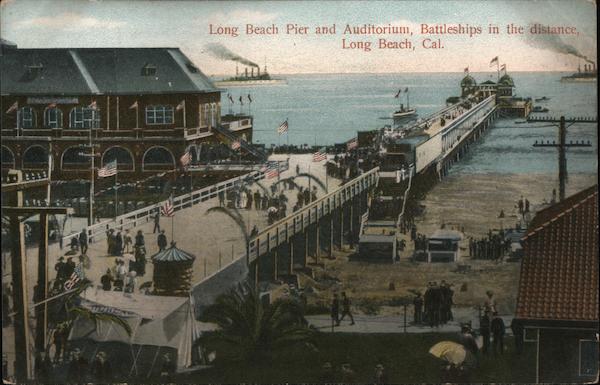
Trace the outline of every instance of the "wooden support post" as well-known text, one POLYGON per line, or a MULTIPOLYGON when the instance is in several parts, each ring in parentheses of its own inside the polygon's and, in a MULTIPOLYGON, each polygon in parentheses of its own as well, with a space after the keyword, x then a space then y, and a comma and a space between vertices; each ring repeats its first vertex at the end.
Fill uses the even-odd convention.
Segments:
POLYGON ((270 254, 272 255, 273 261, 273 270, 272 279, 273 281, 277 281, 278 277, 278 251, 278 247, 275 247, 270 254))
POLYGON ((309 254, 309 233, 307 229, 305 230, 304 231, 304 256, 303 267, 306 268, 309 254))
POLYGON ((260 255, 260 239, 256 237, 256 256, 254 274, 255 288, 258 292, 259 284, 259 275, 260 255))
POLYGON ((294 269, 294 238, 290 237, 288 241, 289 245, 289 255, 288 274, 292 276, 294 269))
POLYGON ((315 258, 315 262, 317 265, 319 261, 320 247, 320 227, 317 218, 317 221, 315 225, 316 229, 316 241, 315 258))
POLYGON ((10 215, 11 253, 11 262, 13 293, 13 310, 15 314, 14 321, 15 355, 15 376, 18 383, 22 383, 26 382, 31 378, 32 370, 31 356, 28 351, 30 346, 29 339, 30 334, 29 331, 27 301, 28 297, 27 292, 26 262, 25 251, 25 237, 24 224, 20 220, 18 215, 10 215))
MULTIPOLYGON (((35 292, 36 302, 44 301, 48 295, 48 262, 47 258, 48 250, 48 213, 40 213, 39 251, 38 252, 38 271, 37 292, 35 292)), ((45 304, 36 308, 36 351, 45 351, 47 327, 47 303, 43 303, 45 304)))
POLYGON ((344 216, 344 205, 342 204, 340 208, 340 239, 339 246, 340 250, 342 249, 344 241, 344 216))
POLYGON ((331 260, 333 254, 332 251, 333 251, 334 239, 333 219, 333 212, 330 212, 329 217, 329 233, 330 231, 329 241, 328 256, 331 260))

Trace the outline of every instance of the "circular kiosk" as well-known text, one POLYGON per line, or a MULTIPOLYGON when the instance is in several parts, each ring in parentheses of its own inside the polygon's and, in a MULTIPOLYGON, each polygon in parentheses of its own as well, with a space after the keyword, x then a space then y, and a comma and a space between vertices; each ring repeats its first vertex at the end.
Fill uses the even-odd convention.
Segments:
POLYGON ((176 247, 175 242, 171 242, 171 247, 159 252, 151 257, 154 267, 153 271, 154 295, 175 296, 188 296, 191 288, 191 283, 193 271, 193 263, 196 257, 189 253, 176 247))

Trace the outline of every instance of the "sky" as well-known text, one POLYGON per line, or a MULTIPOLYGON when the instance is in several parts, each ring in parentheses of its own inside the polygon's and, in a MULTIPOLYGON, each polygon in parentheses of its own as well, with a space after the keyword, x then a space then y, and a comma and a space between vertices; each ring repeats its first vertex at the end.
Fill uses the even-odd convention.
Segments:
POLYGON ((181 1, 23 0, 2 0, 0 18, 0 36, 24 48, 81 47, 178 47, 208 75, 231 74, 236 70, 235 62, 216 58, 207 48, 207 44, 218 43, 240 56, 264 66, 266 61, 270 73, 384 73, 407 72, 461 72, 468 67, 471 72, 490 71, 490 60, 498 55, 500 64, 506 64, 508 71, 571 71, 585 62, 575 56, 563 53, 569 46, 581 55, 596 60, 596 3, 592 0, 537 1, 533 0, 394 1, 304 2, 281 1, 273 2, 246 1, 242 2, 181 1), (507 35, 505 28, 510 23, 527 27, 534 23, 546 25, 576 27, 578 34, 565 36, 523 35, 507 35), (358 36, 341 34, 346 24, 359 27, 365 24, 402 26, 409 27, 413 35, 358 36), (483 33, 472 38, 462 35, 421 35, 421 24, 444 24, 482 26, 483 33), (379 37, 394 41, 412 40, 415 50, 376 49, 379 37), (280 29, 277 35, 245 35, 246 24, 265 27, 275 25, 280 29), (239 36, 209 34, 211 23, 214 31, 218 27, 239 27, 239 36), (309 27, 309 35, 286 34, 286 24, 296 24, 309 27), (347 44, 370 41, 373 46, 370 52, 359 49, 344 49, 343 38, 347 44), (442 39, 443 49, 424 49, 421 41, 426 38, 442 39), (316 26, 330 26, 336 24, 335 35, 315 35, 316 26), (501 33, 497 35, 486 34, 489 23, 499 26, 501 33))

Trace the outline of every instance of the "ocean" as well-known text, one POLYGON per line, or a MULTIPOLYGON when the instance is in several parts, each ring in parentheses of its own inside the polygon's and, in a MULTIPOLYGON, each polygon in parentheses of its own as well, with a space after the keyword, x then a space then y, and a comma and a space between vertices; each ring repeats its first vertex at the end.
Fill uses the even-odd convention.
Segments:
MULTIPOLYGON (((280 144, 309 145, 327 145, 344 142, 355 136, 357 131, 370 130, 393 124, 391 115, 400 102, 407 104, 404 92, 398 100, 393 97, 399 89, 409 88, 410 107, 415 107, 420 117, 424 117, 444 107, 446 98, 460 94, 460 82, 464 75, 460 73, 403 73, 399 74, 331 74, 285 75, 287 84, 231 88, 228 91, 236 102, 231 108, 235 114, 240 112, 239 95, 244 99, 243 113, 250 112, 254 117, 254 142, 268 146, 280 144), (287 118, 289 123, 289 133, 279 136, 275 130, 287 118), (252 96, 252 104, 248 104, 247 94, 252 96)), ((476 146, 472 147, 467 157, 453 167, 453 172, 468 173, 531 173, 540 174, 557 173, 557 150, 552 148, 535 148, 531 145, 536 141, 557 140, 558 129, 546 123, 514 124, 522 118, 498 119, 494 126, 476 146)), ((551 99, 546 102, 534 103, 549 108, 548 116, 597 116, 597 83, 560 83, 560 77, 569 73, 510 73, 515 83, 516 96, 537 98, 545 96, 551 99)), ((567 150, 568 172, 595 174, 597 169, 597 124, 576 124, 567 129, 567 140, 591 142, 592 148, 575 148, 567 150)), ((495 73, 472 73, 478 83, 497 78, 495 73)), ((222 109, 225 114, 230 107, 226 100, 222 109)))

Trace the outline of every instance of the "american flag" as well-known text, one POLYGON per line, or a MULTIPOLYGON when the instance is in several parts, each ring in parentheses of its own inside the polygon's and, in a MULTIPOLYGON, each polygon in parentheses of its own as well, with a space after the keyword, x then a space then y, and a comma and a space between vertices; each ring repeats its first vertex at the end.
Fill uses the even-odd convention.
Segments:
POLYGON ((172 195, 169 199, 164 202, 160 209, 163 216, 170 217, 174 215, 174 209, 172 201, 172 195))
POLYGON ((319 162, 323 160, 327 159, 327 155, 324 150, 320 150, 316 152, 313 155, 312 161, 315 162, 319 162))
POLYGON ((231 149, 236 150, 240 148, 241 146, 241 144, 239 140, 235 140, 237 141, 232 142, 231 147, 231 149))
POLYGON ((402 91, 400 88, 395 96, 395 98, 398 98, 400 94, 402 91))
POLYGON ((280 135, 288 131, 289 126, 288 125, 288 120, 286 119, 277 129, 277 131, 279 134, 280 135))
POLYGON ((464 70, 464 73, 468 73, 469 72, 469 68, 467 66, 464 70))
POLYGON ((243 103, 243 99, 241 95, 239 97, 239 101, 241 105, 245 104, 243 103))
POLYGON ((347 151, 351 151, 353 149, 358 147, 358 145, 357 138, 354 138, 352 139, 346 143, 347 145, 347 151))
POLYGON ((57 107, 57 104, 56 103, 52 103, 47 106, 48 109, 52 109, 57 107))
POLYGON ((185 100, 182 100, 176 107, 176 111, 182 110, 185 106, 185 100))
POLYGON ((278 164, 277 166, 273 166, 266 170, 265 175, 267 179, 271 179, 279 176, 278 164))
POLYGON ((137 100, 128 108, 131 109, 138 109, 138 102, 137 100))
POLYGON ((247 95, 247 96, 250 103, 253 101, 250 94, 247 95))
POLYGON ((506 64, 502 64, 500 68, 500 70, 506 70, 506 64))
POLYGON ((497 65, 498 61, 498 56, 497 56, 491 60, 490 65, 491 67, 495 62, 497 65))
POLYGON ((191 163, 191 159, 192 159, 191 155, 189 151, 187 151, 180 157, 180 161, 183 167, 185 167, 191 163))
POLYGON ((12 112, 17 110, 18 108, 18 103, 17 101, 13 103, 6 112, 8 114, 12 112))
POLYGON ((232 104, 234 104, 234 100, 231 94, 228 94, 228 98, 232 104))
POLYGON ((76 284, 82 280, 85 276, 83 269, 83 265, 80 263, 75 267, 74 271, 68 280, 65 282, 64 287, 66 290, 70 290, 75 287, 76 284))
POLYGON ((93 100, 88 106, 88 108, 95 109, 97 108, 97 104, 95 100, 93 100))
POLYGON ((112 176, 117 174, 117 161, 116 159, 108 163, 103 167, 98 170, 98 177, 107 177, 112 176))

